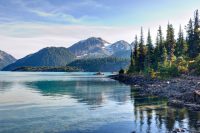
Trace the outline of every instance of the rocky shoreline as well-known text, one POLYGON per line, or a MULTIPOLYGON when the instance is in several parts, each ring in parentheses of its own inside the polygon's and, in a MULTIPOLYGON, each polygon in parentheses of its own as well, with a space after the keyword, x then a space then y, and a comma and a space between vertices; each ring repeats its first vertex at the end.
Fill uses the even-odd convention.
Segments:
POLYGON ((191 76, 185 75, 183 75, 177 78, 174 78, 166 80, 153 79, 140 75, 131 75, 121 74, 119 75, 113 75, 109 77, 113 79, 117 80, 123 83, 136 86, 140 88, 140 94, 143 95, 152 95, 156 96, 165 97, 168 99, 168 105, 170 106, 181 107, 179 108, 185 107, 189 109, 190 110, 196 111, 200 111, 200 77, 191 76))

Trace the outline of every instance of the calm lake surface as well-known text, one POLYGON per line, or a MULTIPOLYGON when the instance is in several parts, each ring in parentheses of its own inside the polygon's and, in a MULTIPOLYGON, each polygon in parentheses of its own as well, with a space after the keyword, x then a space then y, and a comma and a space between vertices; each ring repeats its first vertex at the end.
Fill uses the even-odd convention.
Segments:
POLYGON ((200 112, 192 112, 185 109, 180 109, 170 108, 166 106, 166 100, 164 99, 153 97, 141 97, 138 95, 137 88, 122 84, 116 81, 110 79, 105 76, 94 76, 93 73, 62 73, 16 72, 0 72, 0 132, 5 133, 32 133, 49 132, 72 133, 154 133, 165 133, 171 131, 175 128, 184 128, 191 131, 200 131, 200 128, 197 123, 200 122, 200 112))

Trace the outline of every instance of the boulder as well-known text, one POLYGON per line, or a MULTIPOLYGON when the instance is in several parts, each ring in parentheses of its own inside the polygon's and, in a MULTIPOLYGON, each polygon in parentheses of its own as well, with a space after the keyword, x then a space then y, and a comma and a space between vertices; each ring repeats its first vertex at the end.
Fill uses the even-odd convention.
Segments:
POLYGON ((169 106, 178 107, 179 108, 183 108, 184 107, 184 103, 182 101, 176 100, 171 100, 166 104, 169 106))
POLYGON ((194 93, 194 101, 198 104, 200 104, 200 90, 195 90, 194 93))
POLYGON ((198 104, 186 103, 185 106, 186 107, 190 110, 195 111, 200 111, 200 105, 198 104))
POLYGON ((181 96, 181 100, 185 101, 186 102, 194 102, 194 97, 193 92, 185 92, 187 93, 183 93, 181 96))

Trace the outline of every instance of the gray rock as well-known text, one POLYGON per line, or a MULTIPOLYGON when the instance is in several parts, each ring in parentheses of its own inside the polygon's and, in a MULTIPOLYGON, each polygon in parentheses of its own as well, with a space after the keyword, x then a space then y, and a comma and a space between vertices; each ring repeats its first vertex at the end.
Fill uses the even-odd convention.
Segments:
POLYGON ((145 77, 141 75, 129 75, 123 74, 121 75, 116 75, 112 78, 126 84, 137 85, 141 86, 139 93, 143 94, 159 96, 168 98, 169 100, 168 105, 170 106, 181 107, 179 108, 186 107, 190 109, 190 110, 199 111, 200 111, 200 91, 199 89, 200 77, 191 76, 183 75, 182 76, 178 78, 174 78, 166 81, 165 80, 151 79, 147 77, 145 77))

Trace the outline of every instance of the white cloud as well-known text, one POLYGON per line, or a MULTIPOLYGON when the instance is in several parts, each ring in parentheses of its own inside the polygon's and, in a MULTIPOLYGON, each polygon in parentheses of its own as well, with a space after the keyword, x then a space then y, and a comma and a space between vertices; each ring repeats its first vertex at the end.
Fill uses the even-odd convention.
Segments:
POLYGON ((28 10, 38 15, 39 16, 45 17, 49 17, 54 16, 54 14, 47 12, 36 10, 28 10))
POLYGON ((72 15, 60 12, 55 12, 57 13, 53 12, 48 12, 37 10, 28 10, 31 12, 36 14, 41 17, 44 17, 51 20, 51 19, 54 20, 65 21, 67 23, 71 23, 75 24, 77 23, 81 23, 84 17, 76 18, 73 16, 72 15))
MULTIPOLYGON (((67 25, 57 24, 35 23, 27 23, 18 22, 14 23, 0 24, 0 49, 6 51, 11 54, 18 58, 20 58, 28 54, 35 52, 44 47, 53 46, 59 46, 68 47, 80 40, 85 39, 92 36, 101 37, 107 41, 112 43, 119 40, 124 40, 130 43, 134 40, 134 36, 136 35, 140 36, 140 26, 126 26, 122 27, 118 26, 99 26, 77 25, 67 25)), ((147 24, 142 24, 144 30, 144 34, 146 37, 148 28, 150 27, 153 40, 155 40, 157 32, 158 26, 161 25, 163 30, 164 36, 165 36, 168 19, 151 22, 145 23, 147 24)), ((173 24, 175 29, 175 33, 177 34, 179 28, 179 24, 182 24, 183 29, 192 13, 189 12, 184 15, 171 18, 169 22, 173 24)), ((41 13, 40 11, 40 15, 47 16, 51 16, 51 14, 41 13)), ((67 16, 62 16, 65 17, 67 16)))

